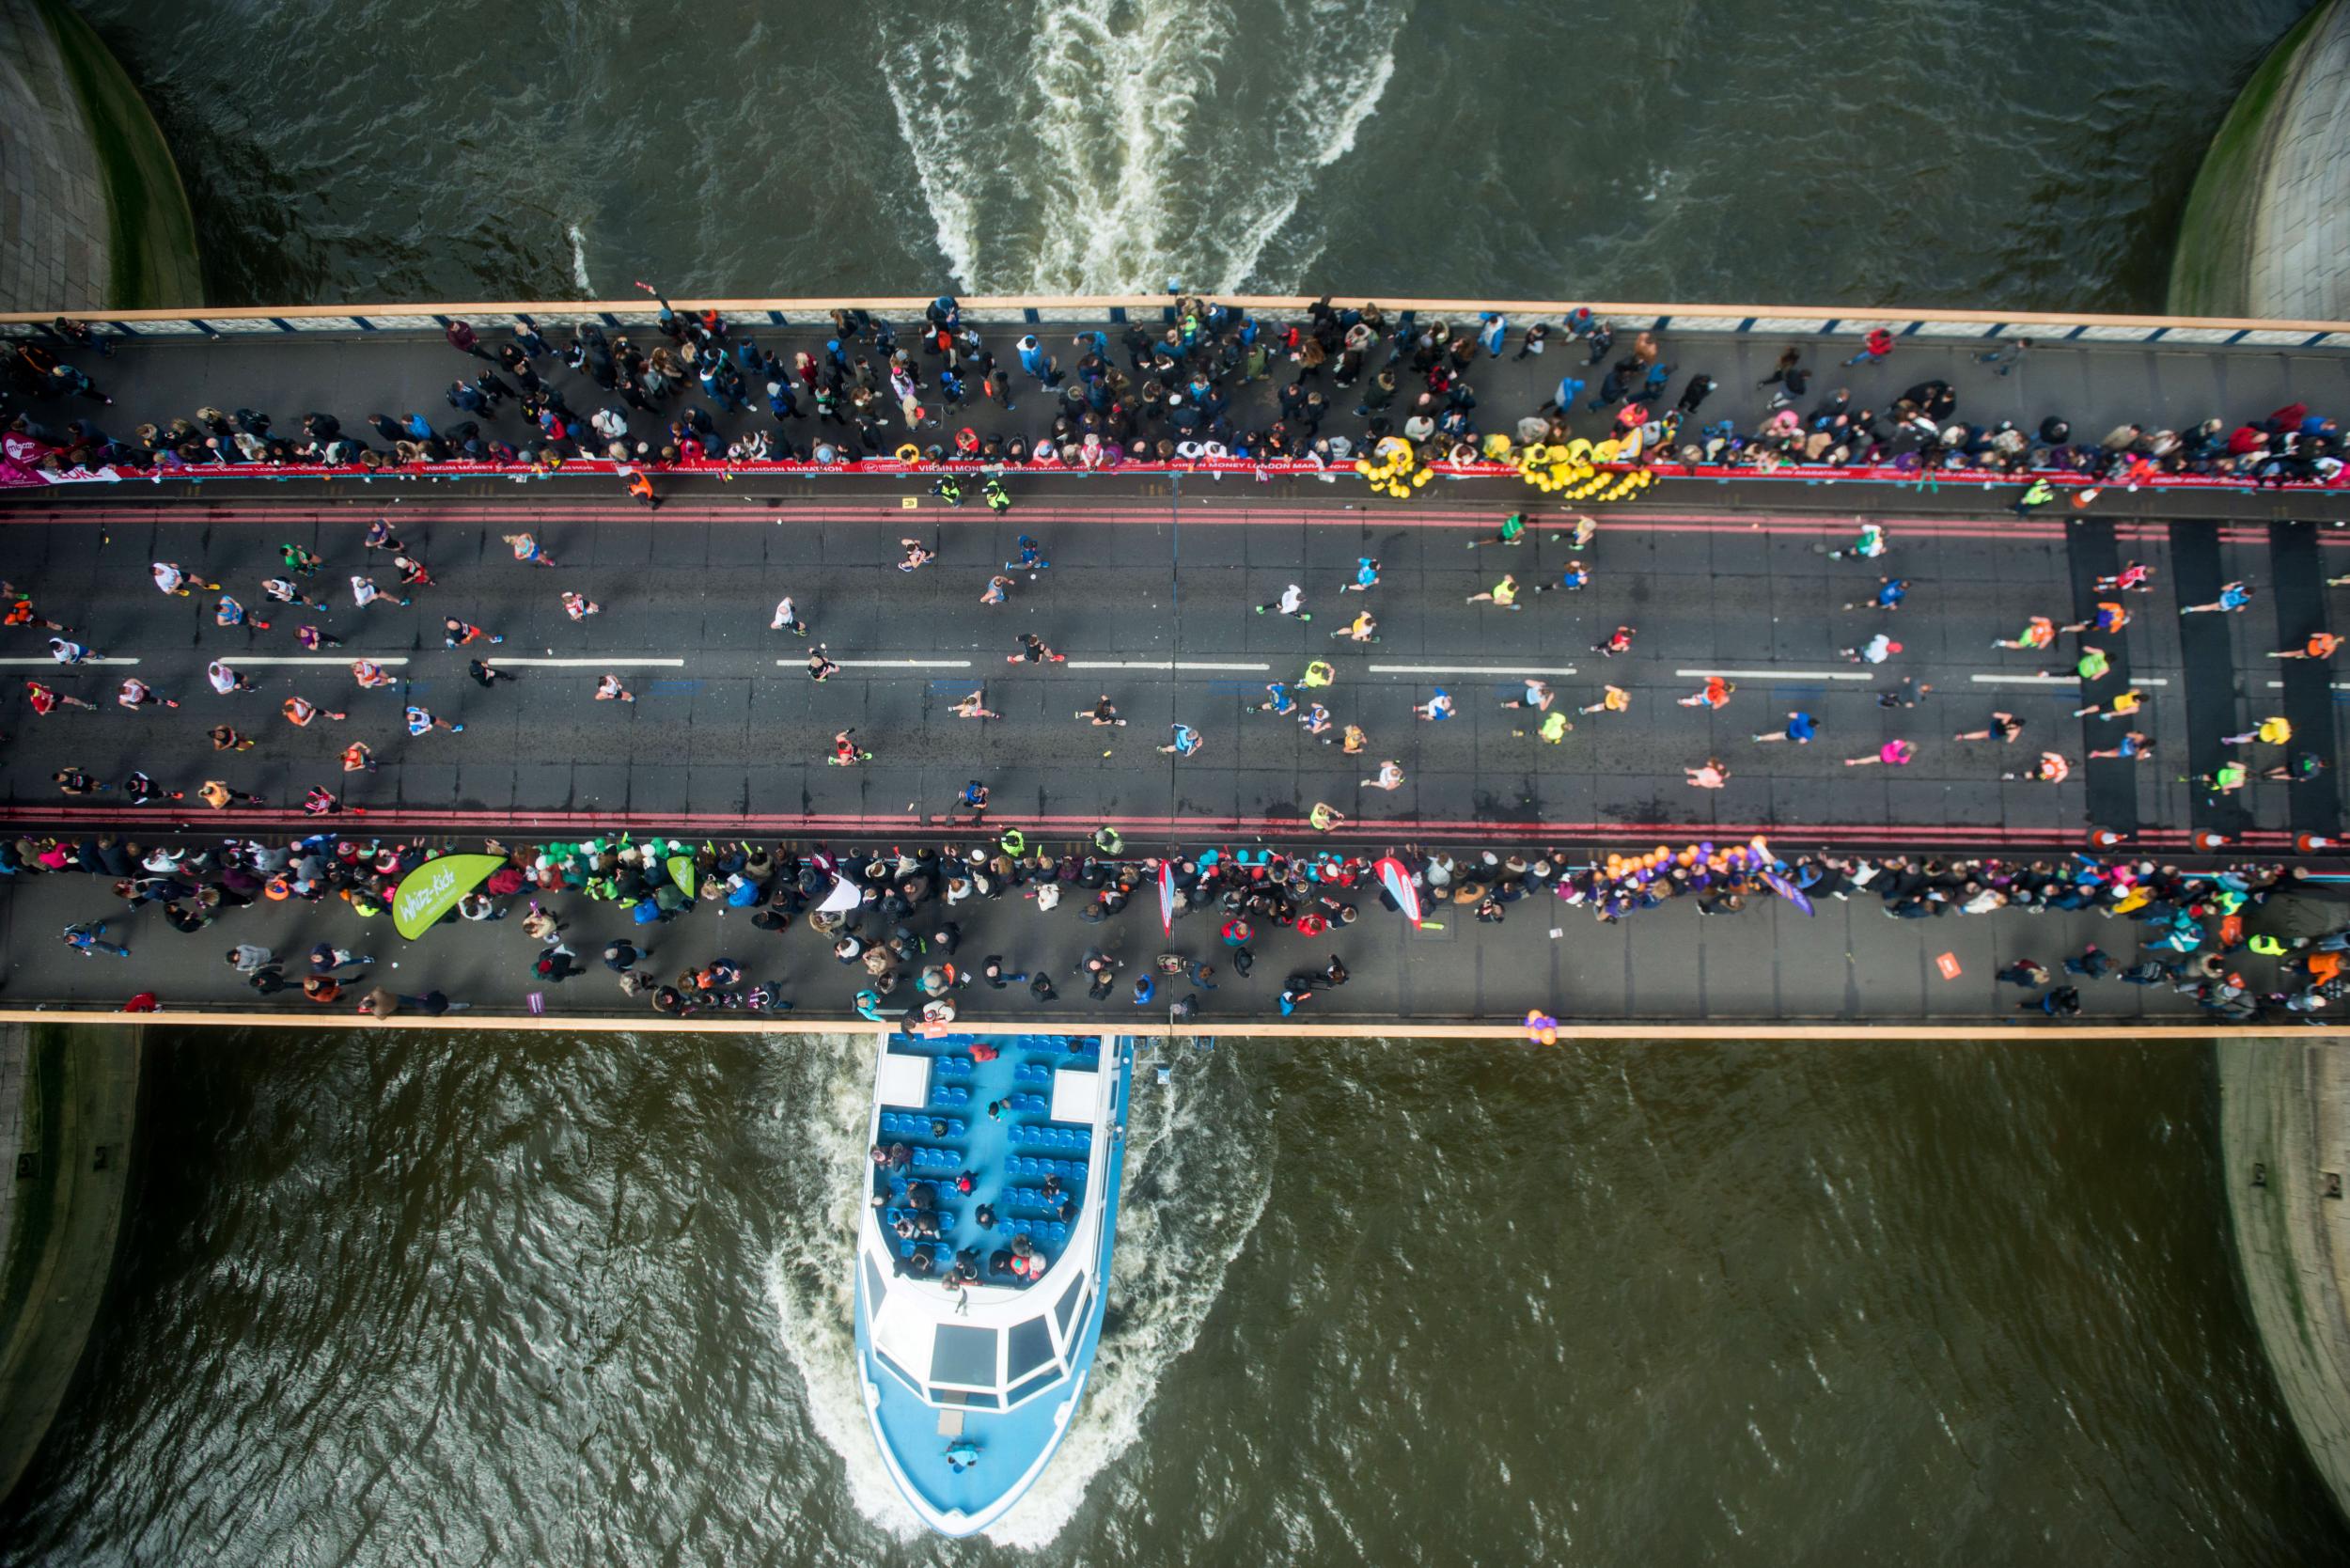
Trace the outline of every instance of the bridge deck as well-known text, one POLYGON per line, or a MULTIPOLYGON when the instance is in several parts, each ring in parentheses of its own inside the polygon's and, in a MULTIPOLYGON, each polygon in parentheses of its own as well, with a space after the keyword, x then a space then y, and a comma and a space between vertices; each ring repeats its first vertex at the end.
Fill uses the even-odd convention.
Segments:
MULTIPOLYGON (((400 483, 127 487, 8 498, 0 571, 116 666, 52 672, 37 629, 7 634, 10 668, 104 705, 36 720, 12 692, 1 808, 18 825, 144 816, 151 834, 227 825, 203 810, 62 803, 48 776, 70 765, 117 782, 133 767, 191 794, 209 776, 267 798, 245 825, 277 826, 310 784, 337 787, 384 831, 621 822, 840 839, 933 829, 967 778, 991 785, 994 822, 1072 835, 1114 821, 1138 848, 1298 833, 1315 801, 1337 807, 1362 839, 1631 846, 1769 830, 1784 844, 2076 845, 2091 825, 2137 830, 2154 852, 2219 830, 2259 848, 2340 828, 2342 754, 2331 670, 2264 658, 2330 623, 2323 578, 2350 570, 2336 532, 2340 496, 2112 493, 2083 519, 2008 517, 2005 489, 1681 484, 1605 516, 1586 590, 1528 595, 1516 614, 1464 603, 1504 572, 1553 584, 1569 555, 1552 505, 1518 548, 1468 547, 1533 494, 1502 479, 1440 484, 1409 505, 1371 501, 1358 483, 1135 477, 1015 483, 1011 516, 947 510, 908 481, 696 481, 650 519, 603 486, 400 483), (2068 621, 2091 611, 2093 579, 2136 558, 2158 574, 2108 650, 2116 673, 2086 687, 2067 675, 2078 638, 2044 656, 1992 649, 2035 613, 2068 621), (2297 730, 2291 747, 2248 750, 2260 764, 2311 751, 2332 767, 2314 784, 2261 783, 2221 801, 2189 780, 2218 763, 2220 738, 2281 711, 2297 730), (1330 713, 1370 735, 1356 759, 1247 705, 1318 657, 1336 666, 1330 713), (359 546, 366 520, 387 512, 437 576, 411 608, 352 606, 346 577, 393 572, 359 546), (1631 692, 1628 713, 1586 715, 1557 748, 1506 701, 1530 671, 1577 709, 1612 682, 1631 692), (2128 681, 2145 692, 2154 762, 2089 761, 2127 728, 2071 716, 2128 681), (274 629, 219 628, 206 597, 160 598, 145 571, 163 558, 226 584, 274 629), (445 614, 496 631, 520 684, 482 691, 438 634, 445 614), (284 541, 318 550, 325 618, 264 604, 284 541), (818 687, 768 614, 787 591, 844 671, 818 687), (1055 564, 994 608, 977 600, 1025 530, 1055 564), (1893 553, 1876 564, 1829 559, 1861 512, 1889 520, 1893 553), (1884 571, 1914 583, 1900 613, 1843 612, 1884 571), (2178 617, 2239 576, 2263 590, 2245 615, 2178 617), (178 711, 121 712, 108 697, 131 674, 182 701, 178 711), (2015 747, 1951 741, 1998 707, 2027 723, 2015 747), (358 692, 342 662, 353 653, 399 660, 396 690, 358 692), (1042 668, 1003 663, 1017 632, 1033 629, 1072 661, 1042 668), (297 731, 275 710, 297 691, 352 716, 297 731), (1821 720, 1811 746, 1754 745, 1794 707, 1821 720), (2073 764, 2060 786, 2000 780, 2044 748, 2073 764), (519 525, 539 534, 557 567, 520 567, 498 541, 519 525), (822 763, 832 732, 852 726, 876 757, 854 770, 822 763), (1721 713, 1676 705, 1719 669, 1740 687, 1721 713), (258 692, 214 697, 202 671, 216 657, 242 666, 258 692), (409 738, 400 721, 403 697, 466 729, 409 738), (902 534, 934 542, 940 559, 910 575, 890 569, 902 534), (1844 765, 1897 737, 1919 745, 1907 768, 1844 765), (309 664, 290 635, 306 619, 348 640, 309 664), (253 752, 216 756, 204 731, 225 721, 261 739, 253 752), (1882 628, 1904 651, 1874 667, 1841 656, 1882 628), (1690 790, 1682 772, 1714 756, 1731 765, 1727 790, 1690 790), (374 747, 381 771, 345 776, 334 759, 351 738, 374 747), (1301 582, 1312 624, 1253 610, 1301 582), (1208 742, 1187 761, 1154 751, 1179 719, 1208 742), (1367 604, 1382 640, 1361 647, 1328 636, 1367 604), (1639 628, 1630 655, 1604 661, 1590 648, 1620 621, 1639 628), (1073 715, 1106 692, 1127 725, 1096 729, 1073 715), (1384 563, 1375 592, 1339 594, 1363 554, 1384 563), (950 704, 981 687, 1000 721, 955 718, 950 704), (1443 725, 1411 715, 1441 685, 1459 706, 1443 725), (638 700, 599 704, 590 689, 609 670, 638 700), (1904 680, 1932 687, 1919 707, 1879 706, 1904 680), (573 623, 556 600, 569 588, 605 608, 573 623), (1363 789, 1383 760, 1402 764, 1403 789, 1363 789)), ((1316 1005, 1366 1017, 1505 1015, 1538 1003, 1622 1016, 1977 1016, 2000 1006, 1988 974, 2021 947, 2045 961, 2135 929, 2065 917, 1883 924, 1868 901, 1806 921, 1779 907, 1711 922, 1698 941, 1682 908, 1607 928, 1521 904, 1508 927, 1404 935, 1388 921, 1346 938, 1360 980, 1316 1005), (1949 949, 1966 978, 1942 981, 1931 957, 1949 949)), ((2087 431, 2133 416, 2176 421, 2338 400, 2350 361, 2267 353, 2051 347, 2000 379, 1951 347, 1905 340, 1890 364, 1844 372, 1868 399, 1937 374, 1959 384, 1964 412, 2033 421, 2059 408, 2087 431)), ((304 410, 439 409, 435 390, 470 363, 438 343, 306 341, 137 347, 98 367, 122 401, 104 420, 254 402, 291 424, 304 410)), ((54 929, 109 902, 86 878, 52 877, 5 901, 16 996, 103 996, 126 990, 109 960, 72 958, 54 929)), ((124 971, 185 1001, 243 996, 214 935, 305 948, 318 934, 277 907, 185 943, 149 921, 124 971)), ((529 986, 521 942, 434 943, 426 983, 493 1005, 529 986)), ((1751 415, 1768 345, 1684 340, 1666 355, 1731 387, 1708 410, 1751 415)), ((1510 416, 1564 367, 1558 351, 1539 366, 1480 366, 1484 407, 1510 416)), ((829 1006, 830 958, 795 940, 776 973, 829 1006)), ((1018 963, 1063 963, 1007 918, 972 940, 1018 963)), ((680 961, 753 946, 697 917, 680 961)), ((2163 995, 2092 986, 2091 1011, 2176 1006, 2163 995)), ((618 1005, 601 975, 570 987, 567 1004, 618 1005)), ((1146 954, 1157 937, 1130 917, 1115 938, 1146 954)), ((1299 959, 1270 951, 1259 981, 1299 959)))

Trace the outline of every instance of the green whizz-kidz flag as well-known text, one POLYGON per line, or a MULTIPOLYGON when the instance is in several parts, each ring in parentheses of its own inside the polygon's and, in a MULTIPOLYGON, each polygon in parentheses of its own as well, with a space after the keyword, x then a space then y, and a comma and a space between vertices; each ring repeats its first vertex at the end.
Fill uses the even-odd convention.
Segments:
POLYGON ((393 909, 395 927, 400 935, 411 940, 419 936, 491 874, 508 863, 503 856, 477 854, 460 854, 441 856, 417 867, 402 879, 394 895, 393 909))

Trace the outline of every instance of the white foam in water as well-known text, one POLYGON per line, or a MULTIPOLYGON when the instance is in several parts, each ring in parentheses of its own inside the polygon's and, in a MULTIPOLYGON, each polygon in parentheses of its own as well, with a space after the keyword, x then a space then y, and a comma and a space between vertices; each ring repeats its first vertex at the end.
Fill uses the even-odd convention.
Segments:
POLYGON ((958 286, 967 290, 979 289, 972 188, 979 173, 971 158, 973 128, 965 108, 971 89, 972 65, 967 37, 957 37, 941 30, 925 45, 912 42, 899 46, 897 70, 885 72, 885 83, 903 139, 914 155, 916 176, 934 223, 936 239, 958 286))
MULTIPOLYGON (((1231 1263, 1256 1228, 1272 1192, 1271 1130, 1239 1075, 1237 1053, 1181 1055, 1175 1085, 1161 1089, 1139 1063, 1133 1097, 1109 1300, 1110 1315, 1072 1428, 1036 1485, 986 1536, 999 1544, 1032 1549, 1051 1544, 1085 1505, 1091 1482, 1136 1440, 1144 1415, 1166 1372, 1194 1343, 1231 1263)), ((863 1137, 873 1070, 872 1035, 840 1048, 795 1043, 778 1118, 784 1157, 802 1193, 826 1193, 826 1201, 789 1204, 781 1247, 770 1263, 768 1282, 784 1348, 807 1388, 810 1425, 843 1460, 852 1502, 863 1516, 902 1541, 921 1537, 926 1529, 902 1500, 878 1454, 858 1390, 854 1337, 853 1240, 866 1178, 863 1137)))
POLYGON ((1192 1053, 1176 1053, 1176 1083, 1163 1089, 1151 1080, 1149 1058, 1138 1059, 1113 1260, 1110 1312, 1081 1403, 1064 1442, 1034 1487, 1000 1523, 982 1533, 998 1544, 1033 1550, 1050 1544, 1084 1505, 1090 1482, 1136 1439, 1147 1408, 1167 1372, 1193 1345, 1232 1262, 1257 1229, 1272 1192, 1272 1128, 1238 1073, 1239 1052, 1192 1053))
POLYGON ((1152 292, 1169 274, 1214 279, 1216 292, 1236 292, 1249 282, 1266 247, 1292 221, 1308 185, 1299 170, 1326 168, 1347 154, 1391 79, 1402 13, 1384 0, 1310 0, 1280 6, 1274 37, 1247 36, 1226 6, 1212 0, 1167 0, 1139 8, 1120 0, 1040 0, 1031 19, 972 15, 975 7, 895 47, 886 86, 943 250, 961 287, 1023 292, 1152 292), (1252 60, 1311 61, 1311 69, 1282 69, 1285 96, 1240 107, 1219 99, 1217 75, 1227 50, 1246 50, 1252 60), (1019 39, 1021 54, 1002 61, 974 62, 985 40, 1019 39), (1207 223, 1194 208, 1211 203, 1207 223))
MULTIPOLYGON (((1366 67, 1360 60, 1343 62, 1334 90, 1348 93, 1347 102, 1314 158, 1315 168, 1327 168, 1353 150, 1357 129, 1376 110, 1395 70, 1394 43, 1402 21, 1399 13, 1390 24, 1380 55, 1366 67)), ((1279 211, 1248 226, 1251 238, 1244 253, 1235 256, 1216 291, 1226 293, 1239 292, 1256 269, 1265 247, 1292 220, 1306 190, 1303 181, 1292 182, 1279 211)), ((1346 5, 1317 2, 1309 8, 1309 14, 1317 24, 1328 13, 1346 13, 1346 5)), ((1323 241, 1318 240, 1297 266, 1300 274, 1320 253, 1323 241)), ((1300 288, 1297 277, 1285 279, 1282 288, 1300 288)))
POLYGON ((572 247, 574 280, 584 298, 593 299, 595 295, 588 272, 583 231, 577 222, 567 226, 567 232, 572 247))
POLYGON ((778 1047, 789 1054, 777 1112, 782 1156, 801 1200, 785 1205, 780 1245, 768 1268, 768 1291, 777 1313, 780 1343, 806 1387, 807 1418, 816 1433, 843 1461, 851 1500, 860 1514, 903 1541, 925 1535, 926 1528, 901 1497, 876 1449, 859 1392, 854 1335, 853 1241, 866 1178, 864 1136, 870 1105, 878 1032, 866 1031, 856 1036, 793 1040, 778 1047))

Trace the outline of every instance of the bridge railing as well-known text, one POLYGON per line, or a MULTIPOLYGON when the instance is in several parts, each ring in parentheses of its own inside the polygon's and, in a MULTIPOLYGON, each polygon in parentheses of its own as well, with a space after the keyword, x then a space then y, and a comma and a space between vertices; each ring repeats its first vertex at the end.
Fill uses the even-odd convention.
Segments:
MULTIPOLYGON (((1967 339, 2022 336, 2045 343, 2166 344, 2304 351, 2350 351, 2350 322, 2249 319, 1890 308, 1869 310, 1778 306, 1400 298, 1379 301, 1391 319, 1406 324, 1425 316, 1471 321, 1480 311, 1499 311, 1520 324, 1587 307, 1617 328, 1734 336, 1859 337, 1881 327, 1902 337, 1967 339)), ((81 318, 128 337, 205 340, 257 337, 439 333, 453 319, 489 329, 519 324, 560 328, 587 321, 613 328, 651 327, 659 318, 653 303, 642 297, 617 301, 500 302, 79 313, 81 318)), ((1169 296, 971 296, 959 299, 964 318, 981 325, 1102 325, 1171 322, 1175 310, 1169 296)), ((856 298, 695 299, 671 302, 680 312, 716 308, 734 321, 778 327, 827 327, 831 309, 854 306, 901 323, 918 320, 929 295, 856 298)), ((1221 303, 1277 315, 1301 314, 1312 301, 1307 296, 1216 296, 1221 303)), ((55 319, 55 313, 0 313, 0 336, 29 336, 55 319)), ((1361 304, 1355 296, 1331 296, 1340 304, 1361 304)))

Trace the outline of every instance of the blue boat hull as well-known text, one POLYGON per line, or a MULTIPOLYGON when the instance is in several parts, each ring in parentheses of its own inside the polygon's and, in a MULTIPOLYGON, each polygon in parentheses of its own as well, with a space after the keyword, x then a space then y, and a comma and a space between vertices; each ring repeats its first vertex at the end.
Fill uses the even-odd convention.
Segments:
POLYGON ((951 1439, 940 1432, 941 1408, 924 1398, 899 1369, 876 1350, 871 1327, 871 1276, 862 1264, 857 1268, 854 1323, 862 1397, 885 1464, 905 1499, 931 1529, 949 1536, 974 1535, 1004 1516, 1037 1482, 1069 1430, 1082 1399, 1104 1320, 1120 1188, 1133 1058, 1132 1042, 1121 1038, 1114 1042, 1117 1058, 1113 1120, 1094 1176, 1104 1208, 1099 1245, 1087 1267, 1082 1329, 1068 1358, 1069 1373, 1006 1410, 963 1408, 960 1437, 951 1439), (949 1462, 948 1450, 960 1442, 979 1462, 961 1468, 949 1462))

